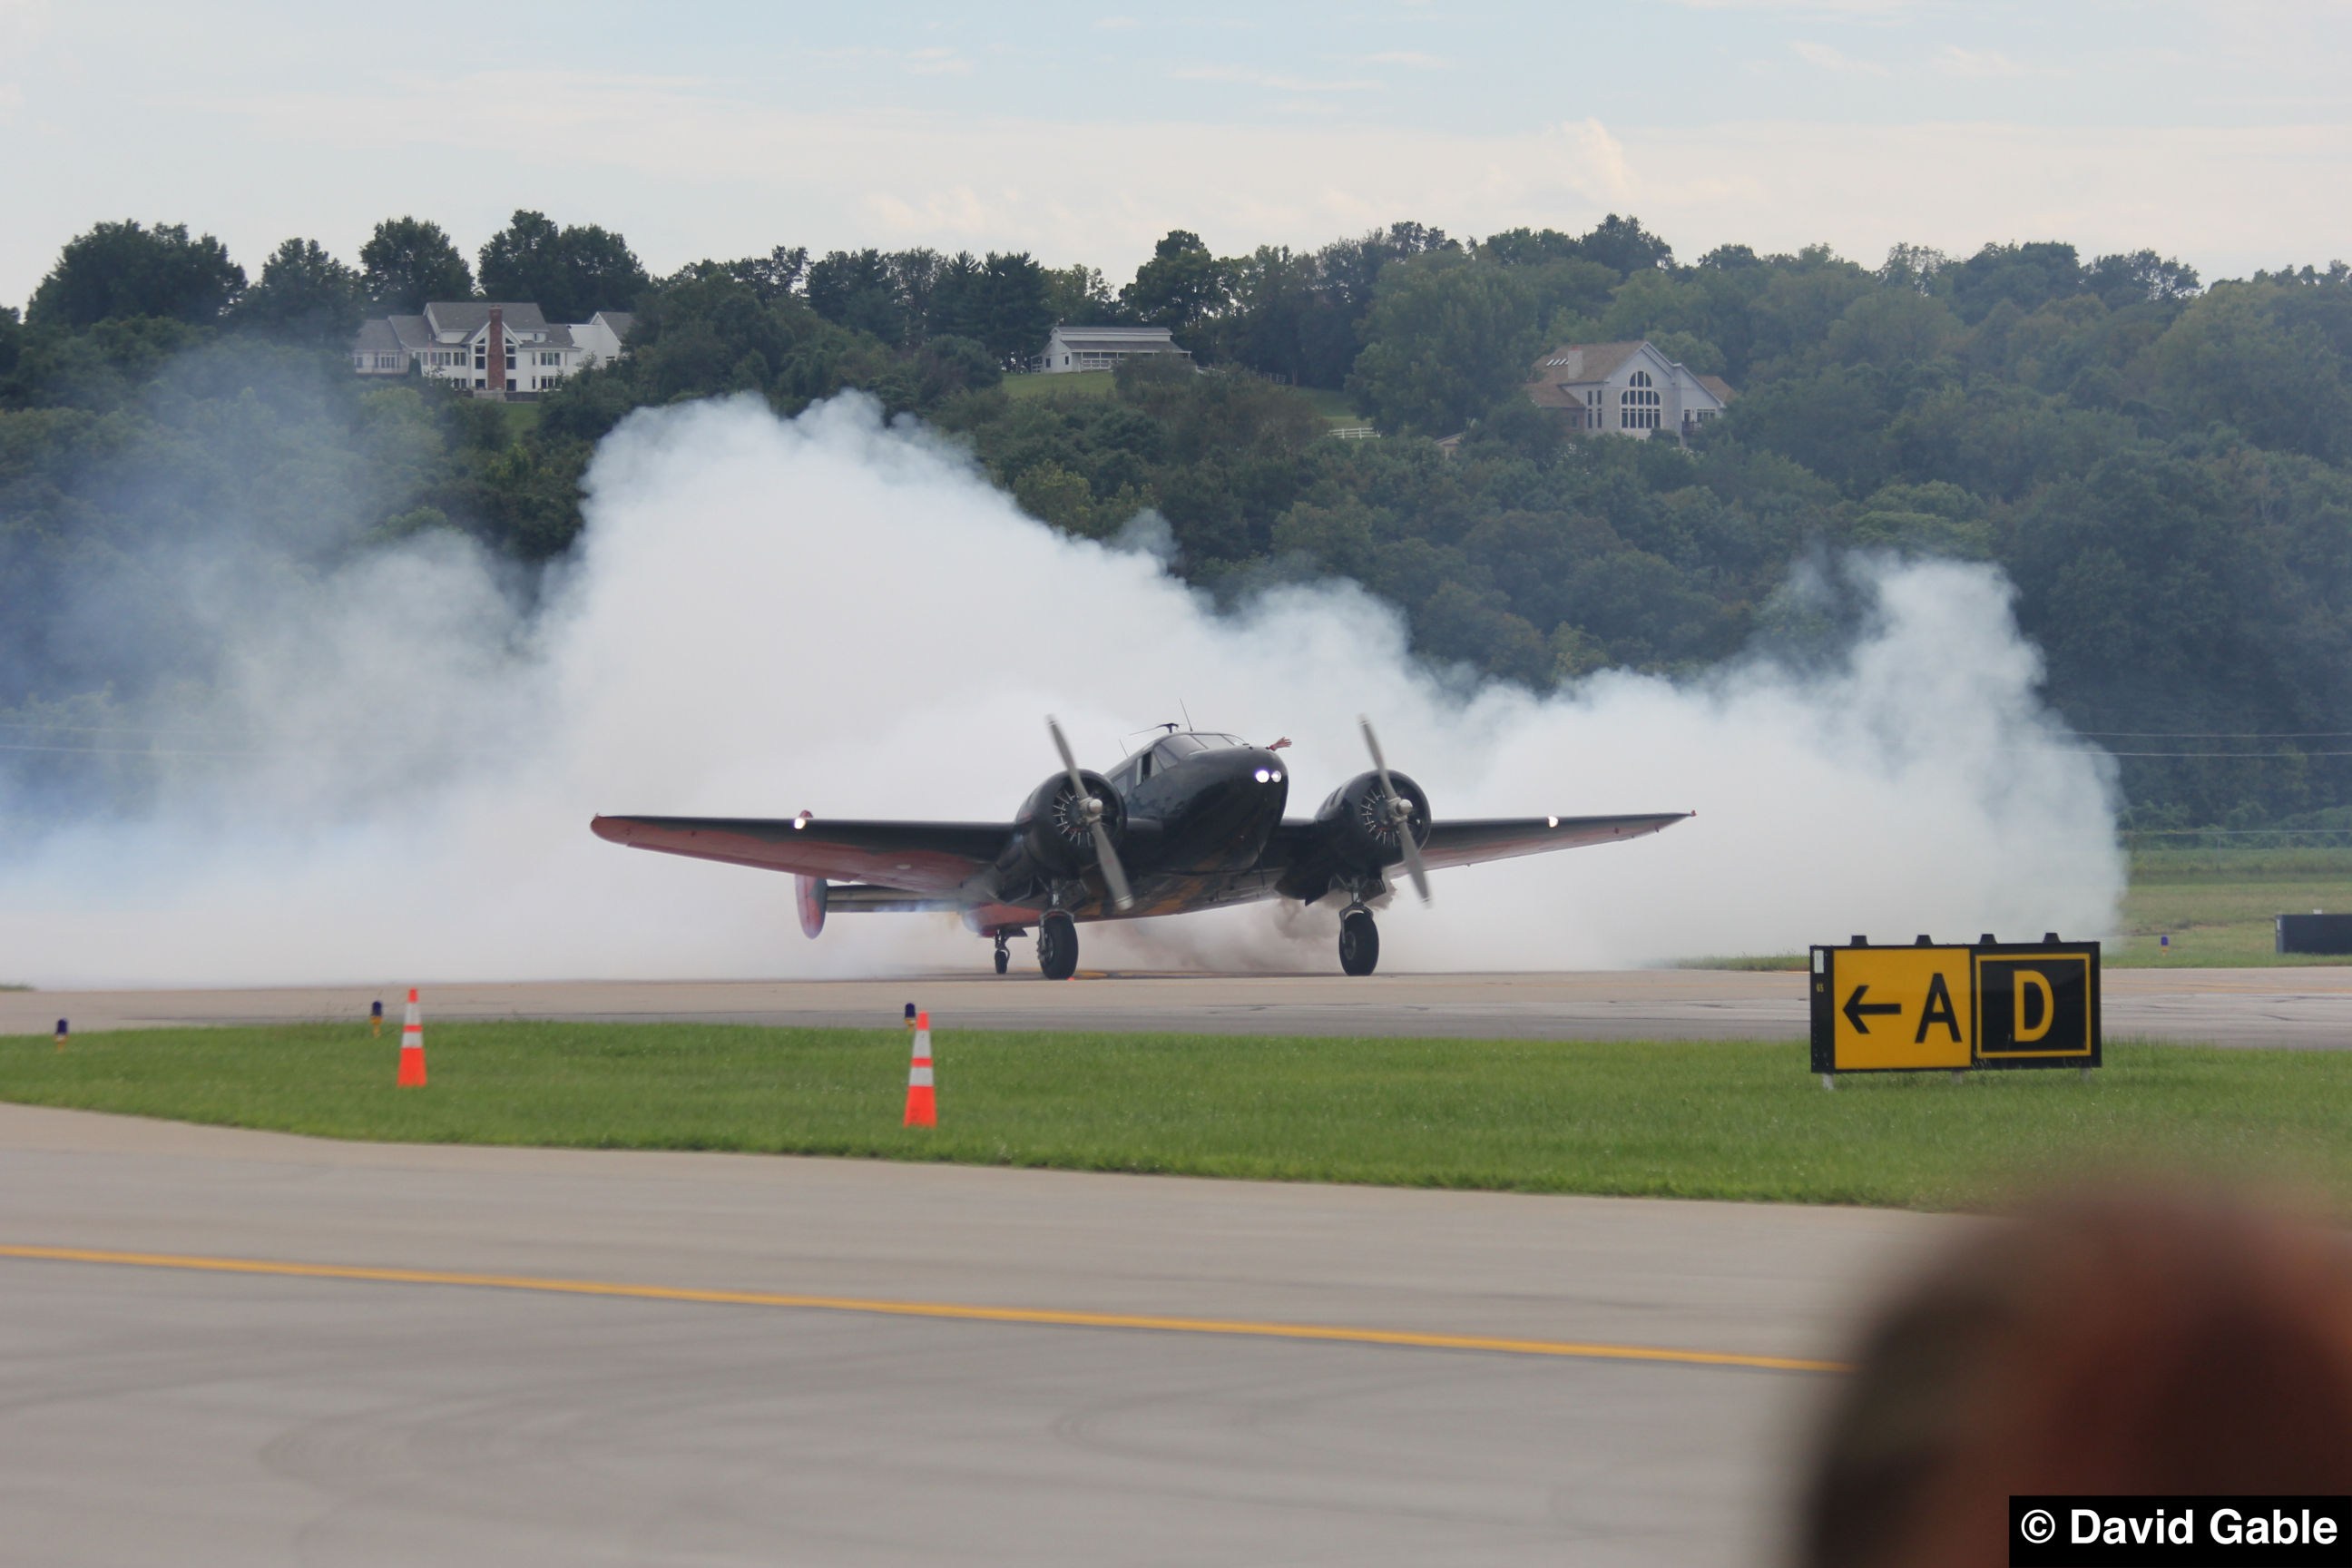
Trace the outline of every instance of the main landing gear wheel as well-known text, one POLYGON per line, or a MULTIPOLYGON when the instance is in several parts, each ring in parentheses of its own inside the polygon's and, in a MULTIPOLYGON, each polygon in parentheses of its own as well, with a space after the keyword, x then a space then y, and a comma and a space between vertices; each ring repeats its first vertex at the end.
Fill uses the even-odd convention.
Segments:
POLYGON ((1000 935, 995 939, 994 956, 994 963, 995 973, 1002 975, 1007 973, 1009 966, 1009 952, 1005 936, 1000 935))
POLYGON ((1349 910, 1343 917, 1339 943, 1339 953, 1343 973, 1350 976, 1365 976, 1373 973, 1379 959, 1379 936, 1374 918, 1369 910, 1359 908, 1349 910))
POLYGON ((1066 980, 1076 973, 1078 957, 1078 942, 1072 916, 1061 911, 1052 911, 1045 915, 1039 925, 1036 941, 1040 968, 1045 978, 1052 980, 1066 980))

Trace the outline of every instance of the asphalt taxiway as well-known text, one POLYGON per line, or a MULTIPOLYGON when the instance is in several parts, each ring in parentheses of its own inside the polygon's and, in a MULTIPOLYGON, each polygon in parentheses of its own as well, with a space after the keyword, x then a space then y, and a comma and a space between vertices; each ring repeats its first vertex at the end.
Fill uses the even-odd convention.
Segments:
POLYGON ((755 1157, 364 1145, 0 1105, 0 1496, 11 1561, 48 1563, 798 1563, 837 1564, 1733 1563, 1773 1556, 1803 1432, 1836 1376, 1788 1364, 1838 1357, 1880 1284, 1974 1221, 1863 1210, 1384 1190, 755 1157), (1522 1348, 1432 1348, 1471 1339, 1522 1348))
MULTIPOLYGON (((1805 974, 1656 969, 1649 972, 1323 975, 1088 974, 1058 984, 1024 972, 1000 977, 955 973, 877 981, 595 981, 498 984, 424 982, 431 1016, 442 1018, 669 1019, 836 1027, 890 1026, 909 1000, 930 1011, 939 1027, 1361 1036, 1562 1038, 1803 1039, 1810 1026, 1805 974)), ((2352 1046, 2352 966, 2251 969, 2105 970, 2103 979, 2105 1037, 2326 1049, 2352 1046)), ((79 1030, 361 1017, 373 999, 396 1011, 410 977, 373 984, 253 989, 0 992, 0 1034, 49 1033, 61 1015, 79 1030)))

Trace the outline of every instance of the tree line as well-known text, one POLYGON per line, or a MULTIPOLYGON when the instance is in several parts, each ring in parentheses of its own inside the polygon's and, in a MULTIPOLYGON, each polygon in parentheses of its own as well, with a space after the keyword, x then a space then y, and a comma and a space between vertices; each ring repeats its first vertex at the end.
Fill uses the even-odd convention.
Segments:
MULTIPOLYGON (((1014 255, 779 247, 649 278, 619 234, 521 211, 469 261, 435 224, 387 219, 348 267, 309 240, 287 240, 250 282, 216 240, 181 226, 103 224, 68 242, 22 315, 0 310, 0 590, 15 606, 64 604, 91 580, 132 601, 153 547, 228 515, 275 560, 313 565, 425 529, 466 531, 528 568, 562 556, 580 528, 580 479, 597 440, 634 407, 746 393, 786 415, 850 388, 948 431, 1032 514, 1066 532, 1106 537, 1148 509, 1167 519, 1187 579, 1227 596, 1325 574, 1351 576, 1401 607, 1424 656, 1544 689, 1611 666, 1692 677, 1759 646, 1795 658, 1830 657, 1862 606, 1790 586, 1793 567, 1858 549, 1992 562, 2009 573, 2058 710, 2121 756, 2131 826, 2352 823, 2352 774, 2329 733, 2352 716, 2352 279, 2340 262, 2215 283, 2150 250, 2087 257, 2063 241, 1989 244, 1962 258, 1903 245, 1872 267, 1818 247, 1783 255, 1724 245, 1687 263, 1634 218, 1463 238, 1407 222, 1314 248, 1218 257, 1192 232, 1171 231, 1126 283, 1014 255), (635 310, 628 352, 524 409, 474 401, 426 382, 360 384, 340 353, 362 315, 470 297, 537 300, 553 321, 635 310), (1567 433, 1522 395, 1531 361, 1554 343, 1635 340, 1738 389, 1727 414, 1687 445, 1567 433), (1165 324, 1206 371, 1135 361, 1114 377, 1016 377, 1055 322, 1165 324), (1332 440, 1334 423, 1373 423, 1383 440, 1332 440)), ((147 701, 203 665, 201 626, 178 630, 159 589, 135 647, 35 611, 0 625, 0 707, 147 701)))

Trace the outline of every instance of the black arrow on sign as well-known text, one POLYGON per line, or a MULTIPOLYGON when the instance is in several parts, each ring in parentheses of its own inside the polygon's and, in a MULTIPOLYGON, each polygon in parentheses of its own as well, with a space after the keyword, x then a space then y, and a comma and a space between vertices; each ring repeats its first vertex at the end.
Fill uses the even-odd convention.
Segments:
POLYGON ((1867 991, 1867 984, 1858 984, 1842 1010, 1856 1033, 1866 1034, 1870 1032, 1864 1016, 1900 1015, 1902 1005, 1894 1003, 1865 1005, 1863 1000, 1867 991))

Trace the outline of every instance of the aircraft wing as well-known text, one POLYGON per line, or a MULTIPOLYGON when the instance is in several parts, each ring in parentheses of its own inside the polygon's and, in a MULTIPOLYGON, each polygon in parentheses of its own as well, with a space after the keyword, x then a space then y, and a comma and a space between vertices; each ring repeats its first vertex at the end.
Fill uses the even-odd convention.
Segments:
POLYGON ((958 823, 830 819, 776 819, 597 816, 590 826, 600 837, 632 847, 927 894, 950 894, 997 858, 1014 832, 1011 824, 958 823))
POLYGON ((1423 849, 1423 859, 1433 869, 1632 838, 1661 831, 1693 813, 1666 813, 1605 816, 1473 819, 1434 822, 1423 849))

